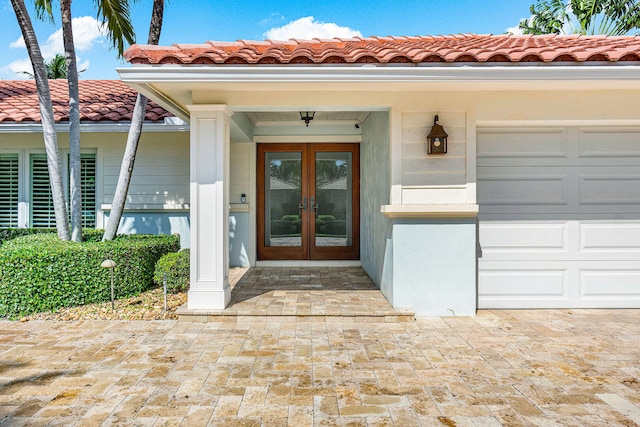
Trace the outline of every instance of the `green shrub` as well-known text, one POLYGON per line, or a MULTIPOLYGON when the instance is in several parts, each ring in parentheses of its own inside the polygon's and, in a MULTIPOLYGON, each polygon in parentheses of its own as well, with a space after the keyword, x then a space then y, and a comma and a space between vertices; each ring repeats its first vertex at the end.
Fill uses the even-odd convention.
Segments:
POLYGON ((108 270, 99 266, 104 259, 113 259, 117 266, 114 272, 116 297, 126 297, 146 290, 153 286, 153 273, 156 262, 163 254, 179 250, 179 238, 175 236, 153 236, 141 235, 119 236, 111 242, 100 242, 101 232, 93 229, 85 235, 87 241, 80 243, 60 241, 55 234, 37 234, 21 237, 5 242, 0 248, 0 316, 13 318, 31 313, 56 310, 60 308, 110 300, 110 274, 108 270))
POLYGON ((44 228, 0 228, 0 245, 7 241, 11 240, 18 237, 30 235, 34 234, 51 233, 56 233, 56 229, 44 228))
POLYGON ((189 289, 190 271, 190 254, 189 249, 184 249, 178 252, 165 254, 156 262, 154 277, 155 282, 159 285, 163 285, 164 275, 166 272, 167 286, 167 291, 171 293, 185 292, 189 289))
MULTIPOLYGON (((0 228, 0 244, 18 237, 36 234, 45 234, 56 233, 56 229, 48 228, 0 228)), ((101 241, 104 231, 105 230, 87 229, 82 231, 82 235, 83 241, 101 241)))

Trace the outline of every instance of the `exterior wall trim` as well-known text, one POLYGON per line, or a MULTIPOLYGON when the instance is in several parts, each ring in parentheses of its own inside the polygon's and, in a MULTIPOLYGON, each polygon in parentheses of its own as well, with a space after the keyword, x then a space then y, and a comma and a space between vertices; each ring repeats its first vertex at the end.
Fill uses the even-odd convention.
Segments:
POLYGON ((473 218, 477 216, 479 211, 479 206, 475 204, 467 204, 463 205, 453 204, 439 204, 437 205, 385 205, 381 206, 381 211, 387 218, 473 218))
POLYGON ((608 120, 603 120, 480 120, 476 122, 476 128, 507 127, 513 128, 516 127, 526 127, 537 126, 535 127, 547 126, 551 127, 556 126, 562 127, 569 126, 597 127, 602 126, 640 126, 640 120, 608 120))
MULTIPOLYGON (((150 211, 155 212, 159 211, 166 212, 189 212, 189 206, 174 205, 166 204, 146 204, 142 205, 136 204, 127 204, 124 210, 127 211, 150 211)), ((113 205, 109 204, 100 204, 100 211, 111 211, 113 205)))
POLYGON ((254 136, 254 143, 295 143, 299 142, 306 143, 360 143, 362 139, 361 135, 346 135, 342 136, 330 135, 287 135, 283 136, 254 136))
MULTIPOLYGON (((130 127, 130 123, 80 123, 80 133, 103 133, 128 132, 130 127)), ((39 123, 14 123, 10 124, 0 124, 0 133, 42 133, 42 125, 39 123)), ((170 125, 162 123, 143 123, 143 132, 189 132, 189 125, 170 125)), ((56 132, 64 133, 69 131, 69 123, 56 123, 55 128, 56 132)))
POLYGON ((638 81, 640 66, 623 64, 617 65, 601 65, 601 64, 577 66, 555 65, 508 65, 472 65, 462 63, 449 65, 438 63, 437 66, 414 65, 392 66, 369 65, 345 66, 305 66, 301 67, 287 65, 263 67, 231 66, 206 66, 182 65, 140 66, 116 69, 124 82, 131 84, 149 86, 149 82, 216 82, 233 83, 308 82, 440 82, 474 82, 545 81, 638 81))

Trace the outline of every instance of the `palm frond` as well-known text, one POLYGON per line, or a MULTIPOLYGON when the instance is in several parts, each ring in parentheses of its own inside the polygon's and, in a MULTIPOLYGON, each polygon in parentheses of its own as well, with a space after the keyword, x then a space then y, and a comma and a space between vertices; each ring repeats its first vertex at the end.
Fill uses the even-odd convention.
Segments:
POLYGON ((50 22, 51 23, 55 22, 52 8, 52 4, 51 0, 35 0, 34 2, 36 14, 37 19, 50 22))
POLYGON ((129 2, 128 0, 95 0, 98 11, 97 16, 107 27, 108 32, 107 36, 112 43, 112 45, 117 51, 119 56, 123 55, 125 42, 129 44, 135 43, 135 32, 131 20, 129 2))

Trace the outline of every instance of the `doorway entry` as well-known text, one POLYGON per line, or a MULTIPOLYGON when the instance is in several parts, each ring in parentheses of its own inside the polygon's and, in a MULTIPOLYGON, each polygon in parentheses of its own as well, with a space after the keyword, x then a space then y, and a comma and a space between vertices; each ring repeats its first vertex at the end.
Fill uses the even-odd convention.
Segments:
POLYGON ((360 256, 359 247, 360 212, 359 199, 359 145, 347 143, 329 144, 258 144, 257 155, 258 220, 257 224, 258 260, 358 260, 360 256))

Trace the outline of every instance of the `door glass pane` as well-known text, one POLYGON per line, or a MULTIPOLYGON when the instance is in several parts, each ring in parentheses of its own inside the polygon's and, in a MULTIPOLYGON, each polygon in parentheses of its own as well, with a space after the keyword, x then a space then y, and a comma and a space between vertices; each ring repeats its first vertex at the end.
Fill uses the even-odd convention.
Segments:
POLYGON ((302 241, 301 210, 299 206, 301 202, 302 168, 302 152, 266 152, 265 157, 265 246, 292 247, 302 247, 302 241))
POLYGON ((316 152, 315 169, 315 192, 314 209, 316 218, 315 235, 315 246, 352 246, 352 152, 316 152))

